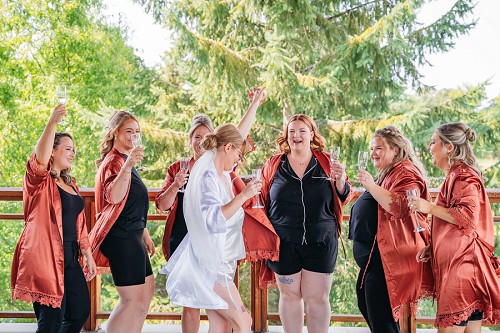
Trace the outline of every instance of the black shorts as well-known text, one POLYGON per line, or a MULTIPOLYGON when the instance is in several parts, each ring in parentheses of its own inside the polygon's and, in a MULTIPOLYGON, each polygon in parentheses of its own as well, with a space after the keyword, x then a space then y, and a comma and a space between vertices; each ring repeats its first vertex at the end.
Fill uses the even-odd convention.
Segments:
POLYGON ((143 229, 128 231, 127 237, 124 238, 111 235, 107 235, 100 247, 103 254, 109 261, 111 272, 115 286, 128 286, 144 284, 146 277, 153 274, 148 254, 142 239, 143 229))
POLYGON ((338 239, 335 237, 325 243, 299 244, 282 240, 280 243, 280 248, 279 261, 277 262, 267 260, 266 262, 267 266, 277 274, 282 275, 289 275, 297 273, 303 269, 314 272, 321 273, 333 273, 337 259, 338 247, 338 239))
POLYGON ((463 321, 458 324, 455 324, 455 326, 459 326, 463 327, 467 326, 468 322, 469 321, 473 321, 482 320, 483 318, 483 312, 479 310, 475 310, 470 316, 467 320, 463 321))

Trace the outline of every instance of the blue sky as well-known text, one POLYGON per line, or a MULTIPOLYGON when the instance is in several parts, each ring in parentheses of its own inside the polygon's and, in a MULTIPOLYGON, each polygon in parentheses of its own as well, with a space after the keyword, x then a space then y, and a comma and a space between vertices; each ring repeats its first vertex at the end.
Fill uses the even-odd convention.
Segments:
MULTIPOLYGON (((467 35, 461 36, 457 41, 454 49, 444 54, 435 54, 428 57, 432 65, 421 68, 421 72, 424 76, 423 83, 434 86, 439 89, 444 88, 454 88, 465 85, 474 85, 489 79, 491 83, 487 88, 488 97, 493 98, 500 95, 500 39, 499 35, 500 27, 500 20, 496 17, 500 12, 500 0, 478 0, 474 15, 478 22, 476 28, 467 35)), ((108 8, 106 14, 114 21, 118 21, 119 17, 126 22, 130 29, 130 43, 149 66, 161 63, 162 55, 169 46, 169 32, 153 22, 152 18, 144 12, 141 6, 133 3, 129 0, 103 0, 108 8)), ((452 6, 455 0, 435 0, 427 5, 419 14, 419 21, 425 24, 435 20, 452 6)))

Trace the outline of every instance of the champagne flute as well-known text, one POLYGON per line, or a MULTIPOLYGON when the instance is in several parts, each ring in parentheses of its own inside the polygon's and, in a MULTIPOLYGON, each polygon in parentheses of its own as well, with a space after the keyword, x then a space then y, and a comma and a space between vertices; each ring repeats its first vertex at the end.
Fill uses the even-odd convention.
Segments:
MULTIPOLYGON (((56 94, 59 104, 66 104, 67 100, 67 89, 65 85, 60 85, 56 86, 56 94)), ((63 125, 67 125, 68 124, 64 119, 60 119, 62 120, 57 124, 63 125)))
MULTIPOLYGON (((252 169, 252 174, 253 178, 257 178, 258 180, 262 180, 261 170, 260 168, 258 169, 252 169)), ((256 204, 251 208, 264 208, 264 206, 260 203, 259 194, 258 194, 254 197, 256 197, 256 204)))
MULTIPOLYGON (((358 170, 366 170, 368 162, 368 152, 364 151, 360 151, 358 154, 358 170)), ((364 188, 363 185, 362 186, 360 181, 361 188, 364 188)))
POLYGON ((366 170, 368 162, 368 152, 364 151, 360 151, 358 154, 358 169, 366 170))
POLYGON ((332 176, 333 170, 332 172, 333 165, 334 163, 339 161, 340 149, 340 147, 338 146, 334 146, 331 148, 330 157, 330 176, 326 179, 330 181, 333 179, 332 176))
MULTIPOLYGON (((189 168, 190 158, 188 157, 181 157, 180 164, 180 170, 187 173, 189 168)), ((177 191, 183 193, 185 192, 186 184, 185 184, 177 191)))
MULTIPOLYGON (((410 196, 413 196, 418 197, 418 190, 416 189, 408 189, 410 190, 406 190, 407 199, 410 204, 412 201, 412 199, 410 199, 410 196)), ((421 232, 425 230, 425 228, 421 227, 420 223, 419 222, 418 215, 417 211, 414 211, 414 215, 415 213, 417 228, 416 226, 415 232, 421 232)))
MULTIPOLYGON (((139 133, 133 133, 131 136, 132 143, 134 147, 142 146, 142 141, 141 134, 139 133)), ((141 171, 145 169, 144 168, 142 165, 142 161, 139 161, 139 165, 136 169, 137 171, 141 171)))

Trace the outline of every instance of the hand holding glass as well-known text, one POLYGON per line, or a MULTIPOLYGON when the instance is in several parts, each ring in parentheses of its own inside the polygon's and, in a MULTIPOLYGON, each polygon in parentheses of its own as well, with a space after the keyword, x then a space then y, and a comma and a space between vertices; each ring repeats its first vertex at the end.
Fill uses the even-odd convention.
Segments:
MULTIPOLYGON (((182 157, 180 161, 180 170, 186 173, 188 172, 189 168, 190 158, 188 157, 182 157)), ((184 193, 185 192, 186 184, 184 184, 179 190, 178 192, 184 193)))
MULTIPOLYGON (((67 100, 67 89, 65 85, 60 85, 56 86, 56 94, 59 104, 66 104, 67 100)), ((63 125, 67 125, 68 124, 64 119, 60 119, 62 120, 57 124, 63 125)))
MULTIPOLYGON (((407 199, 410 204, 412 203, 412 199, 410 199, 410 196, 413 196, 418 197, 418 190, 416 189, 408 189, 410 190, 406 190, 407 199)), ((415 230, 415 232, 421 232, 425 230, 426 229, 420 226, 422 225, 420 225, 417 211, 414 211, 414 212, 416 219, 417 226, 415 230)))
POLYGON ((339 161, 340 149, 340 147, 338 146, 333 146, 330 153, 330 174, 327 180, 332 180, 333 166, 334 163, 339 161))
MULTIPOLYGON (((255 178, 259 180, 262 180, 261 169, 252 169, 252 174, 253 178, 255 178)), ((264 206, 260 203, 259 194, 258 194, 254 197, 256 197, 256 204, 251 208, 264 208, 264 206)))
MULTIPOLYGON (((133 133, 131 136, 132 143, 134 147, 135 148, 139 146, 142 146, 142 139, 140 133, 133 133)), ((136 169, 137 171, 141 171, 145 169, 144 168, 142 165, 142 160, 141 162, 140 160, 139 165, 136 169)))

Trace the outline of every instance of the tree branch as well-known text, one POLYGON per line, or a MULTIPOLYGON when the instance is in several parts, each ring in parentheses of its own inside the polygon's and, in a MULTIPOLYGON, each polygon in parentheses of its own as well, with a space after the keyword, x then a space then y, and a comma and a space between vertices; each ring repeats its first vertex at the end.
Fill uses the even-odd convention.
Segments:
POLYGON ((355 7, 347 9, 346 11, 342 12, 332 16, 324 18, 329 21, 330 21, 354 11, 358 10, 358 9, 378 2, 377 0, 373 0, 364 4, 361 4, 355 7))

